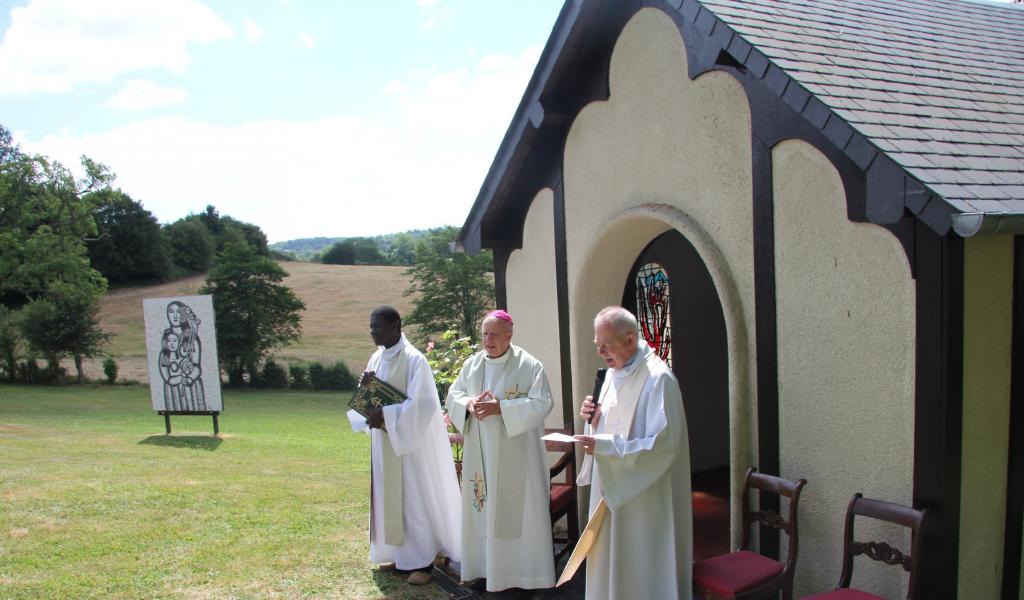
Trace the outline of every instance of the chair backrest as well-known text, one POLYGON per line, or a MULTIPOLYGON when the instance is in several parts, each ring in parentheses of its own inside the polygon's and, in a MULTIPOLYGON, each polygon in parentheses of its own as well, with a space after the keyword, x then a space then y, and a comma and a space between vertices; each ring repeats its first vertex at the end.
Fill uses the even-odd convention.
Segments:
POLYGON ((788 539, 788 551, 783 573, 790 574, 795 567, 798 550, 798 508, 801 491, 807 483, 805 479, 793 481, 757 472, 756 466, 747 470, 742 498, 742 510, 744 521, 742 531, 741 549, 745 550, 749 549, 751 531, 755 523, 786 532, 788 539), (755 511, 751 510, 750 495, 754 490, 772 493, 789 498, 788 520, 784 519, 781 515, 771 510, 764 509, 755 511))
POLYGON ((908 572, 910 579, 907 598, 911 600, 915 597, 919 572, 917 561, 921 553, 921 528, 928 510, 920 510, 889 502, 865 498, 857 492, 852 498, 847 509, 844 538, 843 570, 837 588, 849 588, 851 583, 854 557, 860 555, 891 565, 898 565, 908 572), (906 554, 884 542, 863 542, 854 540, 855 535, 854 516, 868 517, 910 528, 912 533, 912 547, 911 554, 906 554))

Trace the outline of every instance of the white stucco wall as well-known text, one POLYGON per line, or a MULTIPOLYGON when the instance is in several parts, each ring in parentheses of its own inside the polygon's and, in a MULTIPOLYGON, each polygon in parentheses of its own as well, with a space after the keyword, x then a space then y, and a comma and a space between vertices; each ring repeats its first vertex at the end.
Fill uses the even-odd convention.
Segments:
MULTIPOLYGON (((674 227, 692 243, 708 267, 723 306, 728 338, 731 446, 734 495, 740 486, 743 473, 756 459, 756 412, 753 337, 754 327, 750 109, 742 86, 726 73, 710 72, 690 81, 683 41, 672 19, 657 9, 641 9, 625 26, 613 50, 610 67, 608 100, 587 105, 577 117, 567 137, 564 160, 570 330, 576 411, 583 396, 589 393, 594 371, 600 365, 593 346, 592 316, 603 306, 620 303, 629 268, 644 247, 659 234, 674 227)), ((734 525, 739 503, 734 501, 734 525)))
POLYGON ((522 347, 543 363, 552 389, 554 408, 546 420, 546 428, 559 428, 563 426, 556 281, 553 210, 553 191, 544 188, 533 198, 525 221, 522 248, 511 253, 506 270, 506 288, 508 309, 515 322, 513 343, 522 347))
POLYGON ((1010 406, 1013 257, 1013 238, 1009 236, 969 238, 964 244, 964 360, 959 571, 958 577, 959 599, 1000 597, 1003 572, 1003 543, 1005 530, 1010 406))
MULTIPOLYGON (((796 579, 796 596, 832 589, 840 578, 844 514, 851 496, 858 491, 869 497, 910 505, 912 501, 913 475, 915 328, 915 286, 905 254, 896 237, 882 227, 848 221, 845 194, 838 172, 823 154, 805 142, 788 139, 772 149, 775 234, 781 467, 783 477, 808 479, 800 504, 800 557, 796 579)), ((888 598, 905 598, 906 577, 902 571, 867 560, 857 560, 854 571, 856 586, 888 598)), ((896 527, 891 535, 858 522, 857 539, 886 541, 909 553, 909 537, 896 527)))

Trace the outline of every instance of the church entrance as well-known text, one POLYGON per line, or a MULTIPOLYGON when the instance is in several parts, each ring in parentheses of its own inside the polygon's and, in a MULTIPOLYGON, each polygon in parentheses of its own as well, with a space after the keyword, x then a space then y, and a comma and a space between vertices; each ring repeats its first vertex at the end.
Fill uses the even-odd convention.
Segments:
POLYGON ((708 269, 693 245, 676 230, 670 230, 654 239, 640 254, 633 266, 625 286, 622 304, 637 316, 644 337, 671 367, 680 385, 688 427, 693 491, 694 543, 694 560, 729 552, 729 491, 730 449, 727 336, 722 305, 708 269))

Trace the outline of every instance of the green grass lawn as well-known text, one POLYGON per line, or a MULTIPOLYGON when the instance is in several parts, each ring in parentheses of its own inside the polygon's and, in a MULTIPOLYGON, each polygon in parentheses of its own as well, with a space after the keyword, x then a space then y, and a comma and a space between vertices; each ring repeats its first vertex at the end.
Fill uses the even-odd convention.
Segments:
POLYGON ((286 392, 226 392, 220 438, 213 437, 210 417, 173 417, 173 435, 165 436, 163 418, 151 410, 147 387, 0 386, 0 598, 448 598, 439 587, 411 588, 399 577, 372 572, 368 560, 367 521, 369 478, 369 440, 348 431, 342 408, 349 394, 286 392))

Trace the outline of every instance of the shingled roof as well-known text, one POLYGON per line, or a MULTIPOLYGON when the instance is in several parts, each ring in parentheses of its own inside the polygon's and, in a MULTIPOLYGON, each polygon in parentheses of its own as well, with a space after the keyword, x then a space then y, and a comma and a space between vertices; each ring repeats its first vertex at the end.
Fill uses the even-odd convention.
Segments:
POLYGON ((1024 214, 1024 10, 1013 5, 950 0, 700 0, 702 4, 737 33, 918 181, 961 213, 1024 214))
MULTIPOLYGON (((781 98, 867 173, 867 219, 880 224, 897 224, 907 210, 943 236, 952 228, 963 237, 983 233, 1024 233, 1024 7, 979 0, 664 0, 661 9, 674 13, 692 31, 697 50, 690 60, 697 73, 716 66, 719 56, 728 55, 744 76, 762 80, 766 88, 781 98)), ((520 199, 537 182, 526 176, 537 164, 547 164, 556 158, 543 154, 559 147, 575 112, 589 101, 602 99, 607 90, 579 79, 577 74, 601 65, 623 22, 640 3, 621 0, 566 0, 533 76, 461 232, 458 242, 472 253, 483 247, 517 246, 517 240, 497 224, 525 217, 520 199)))

